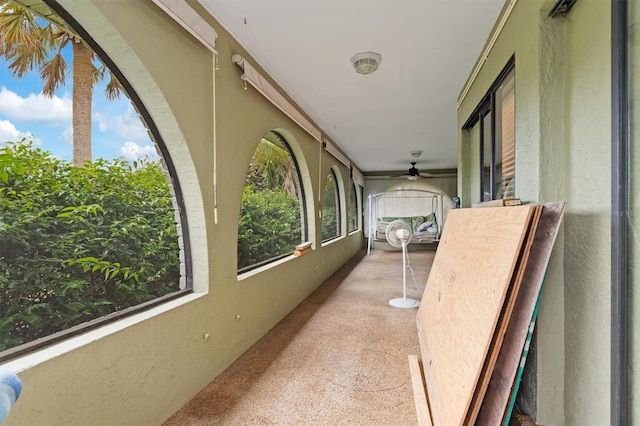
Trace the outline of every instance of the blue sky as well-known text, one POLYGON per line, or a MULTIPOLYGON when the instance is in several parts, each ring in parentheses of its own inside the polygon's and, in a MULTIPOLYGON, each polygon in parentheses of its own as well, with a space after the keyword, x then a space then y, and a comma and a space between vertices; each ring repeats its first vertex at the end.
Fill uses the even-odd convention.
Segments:
MULTIPOLYGON (((18 141, 23 137, 32 138, 39 147, 64 160, 72 160, 72 74, 70 53, 65 51, 64 55, 68 65, 65 87, 59 87, 52 99, 42 95, 42 82, 37 69, 20 79, 13 77, 6 61, 0 59, 0 145, 10 141, 18 141)), ((107 159, 122 157, 133 160, 143 157, 158 159, 153 143, 149 138, 146 130, 126 95, 114 101, 107 101, 102 93, 106 82, 94 87, 92 114, 92 150, 94 159, 101 157, 107 159)))

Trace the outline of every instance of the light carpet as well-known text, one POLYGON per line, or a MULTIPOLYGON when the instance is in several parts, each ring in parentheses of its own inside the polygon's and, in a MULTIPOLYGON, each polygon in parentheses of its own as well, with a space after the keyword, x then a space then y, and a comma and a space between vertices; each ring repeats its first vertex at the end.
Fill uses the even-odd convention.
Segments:
MULTIPOLYGON (((402 254, 397 251, 373 250, 369 256, 362 252, 355 256, 226 370, 209 384, 166 422, 166 426, 181 425, 415 425, 416 419, 407 355, 419 353, 415 321, 417 309, 392 308, 388 303, 389 299, 403 296, 402 273, 402 254)), ((411 269, 407 269, 407 297, 420 300, 434 256, 434 251, 409 251, 411 269)))

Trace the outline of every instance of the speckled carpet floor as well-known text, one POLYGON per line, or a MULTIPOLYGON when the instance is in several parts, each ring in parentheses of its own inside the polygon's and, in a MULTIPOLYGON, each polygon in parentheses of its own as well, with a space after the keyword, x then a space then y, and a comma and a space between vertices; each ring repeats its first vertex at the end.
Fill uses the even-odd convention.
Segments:
MULTIPOLYGON (((417 310, 393 308, 388 303, 389 299, 402 297, 402 254, 373 249, 368 257, 364 252, 355 256, 251 348, 166 422, 166 426, 183 425, 413 425, 417 423, 407 359, 408 354, 419 354, 415 321, 417 310)), ((407 269, 407 297, 420 300, 434 256, 434 251, 410 251, 409 258, 413 273, 407 269)))

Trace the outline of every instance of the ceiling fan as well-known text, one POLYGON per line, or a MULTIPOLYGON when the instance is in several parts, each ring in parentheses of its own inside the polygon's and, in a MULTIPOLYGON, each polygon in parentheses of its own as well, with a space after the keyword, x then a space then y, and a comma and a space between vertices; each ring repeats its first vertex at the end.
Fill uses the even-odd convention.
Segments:
POLYGON ((416 166, 417 162, 411 162, 411 168, 408 169, 407 172, 402 174, 388 175, 379 174, 374 172, 365 173, 365 178, 372 180, 401 179, 407 179, 413 181, 420 179, 437 178, 445 178, 456 177, 456 173, 448 170, 441 173, 439 172, 432 174, 433 173, 420 172, 416 166))
POLYGON ((412 167, 408 169, 408 173, 398 176, 396 177, 399 178, 405 178, 405 177, 410 180, 416 180, 420 178, 430 178, 434 176, 428 173, 420 173, 420 172, 416 167, 417 162, 411 162, 412 167))

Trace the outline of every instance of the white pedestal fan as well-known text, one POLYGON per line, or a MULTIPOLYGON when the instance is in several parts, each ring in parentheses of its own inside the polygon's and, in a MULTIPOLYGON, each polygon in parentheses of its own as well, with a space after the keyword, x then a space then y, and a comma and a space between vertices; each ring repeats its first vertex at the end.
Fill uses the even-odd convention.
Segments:
POLYGON ((402 248, 403 268, 403 297, 391 299, 389 303, 391 306, 399 308, 414 308, 419 306, 421 302, 406 297, 406 279, 407 257, 407 246, 411 240, 413 234, 411 229, 407 223, 401 220, 393 220, 387 227, 385 235, 389 244, 397 248, 402 248))

